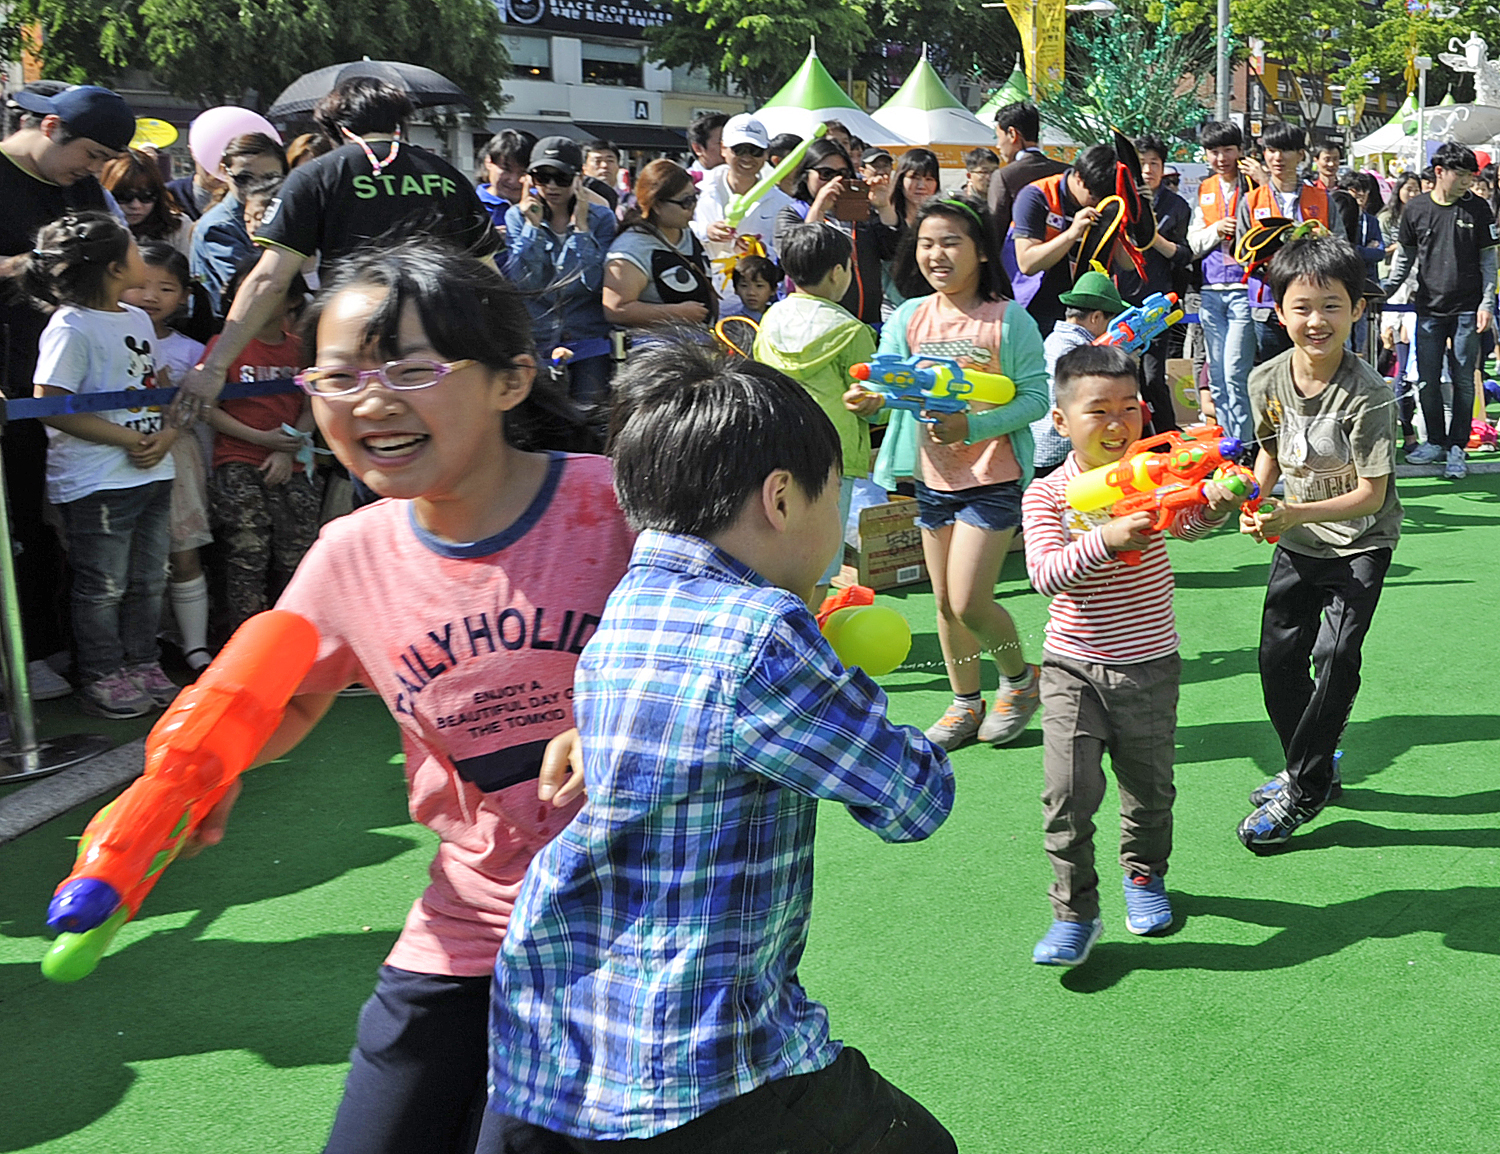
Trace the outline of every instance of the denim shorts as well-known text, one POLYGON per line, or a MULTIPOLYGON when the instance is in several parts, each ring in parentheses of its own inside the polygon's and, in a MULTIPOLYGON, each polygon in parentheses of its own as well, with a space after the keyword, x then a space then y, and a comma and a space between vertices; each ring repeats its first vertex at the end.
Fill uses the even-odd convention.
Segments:
POLYGON ((979 486, 958 491, 950 491, 930 489, 918 480, 915 487, 919 510, 916 523, 920 529, 935 531, 953 524, 955 520, 983 529, 996 532, 1017 528, 1021 523, 1022 488, 1019 481, 979 486))

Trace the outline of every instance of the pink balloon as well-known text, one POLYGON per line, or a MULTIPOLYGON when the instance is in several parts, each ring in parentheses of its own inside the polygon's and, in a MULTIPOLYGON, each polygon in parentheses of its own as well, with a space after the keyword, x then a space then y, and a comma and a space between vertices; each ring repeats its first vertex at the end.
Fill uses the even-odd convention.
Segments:
POLYGON ((207 110, 194 119, 189 130, 189 147, 195 161, 211 174, 217 173, 222 155, 229 142, 239 136, 250 133, 263 133, 283 144, 281 135, 271 123, 253 110, 236 106, 222 106, 207 110))

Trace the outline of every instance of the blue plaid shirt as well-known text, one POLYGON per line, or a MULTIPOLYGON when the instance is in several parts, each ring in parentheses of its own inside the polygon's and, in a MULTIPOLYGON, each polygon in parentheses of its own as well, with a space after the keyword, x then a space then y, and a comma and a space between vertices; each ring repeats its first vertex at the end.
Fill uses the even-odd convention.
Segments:
POLYGON ((493 1109, 575 1137, 604 1140, 648 1137, 673 1129, 769 1081, 822 1069, 838 1056, 823 1007, 809 999, 796 979, 810 914, 817 801, 838 800, 861 823, 888 841, 920 841, 940 826, 952 807, 954 784, 947 758, 916 730, 887 722, 885 694, 860 671, 841 667, 802 602, 702 539, 647 531, 639 535, 629 568, 576 669, 574 711, 582 736, 589 801, 571 824, 536 856, 522 884, 496 966, 491 1035, 493 1109))

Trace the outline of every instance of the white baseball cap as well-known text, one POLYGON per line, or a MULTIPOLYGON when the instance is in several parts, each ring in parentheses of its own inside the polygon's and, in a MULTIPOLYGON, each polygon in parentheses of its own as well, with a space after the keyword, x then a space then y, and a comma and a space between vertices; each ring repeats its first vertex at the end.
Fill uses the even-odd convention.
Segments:
POLYGON ((724 146, 731 148, 741 144, 750 144, 764 150, 769 148, 770 138, 762 123, 749 113, 741 113, 730 118, 723 126, 721 138, 724 146))

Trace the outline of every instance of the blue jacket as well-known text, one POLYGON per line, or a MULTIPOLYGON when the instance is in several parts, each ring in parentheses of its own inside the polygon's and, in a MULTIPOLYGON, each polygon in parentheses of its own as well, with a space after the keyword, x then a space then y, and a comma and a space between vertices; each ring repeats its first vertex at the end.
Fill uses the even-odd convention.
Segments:
POLYGON ((522 291, 532 320, 536 347, 544 357, 557 346, 571 346, 577 341, 607 339, 611 330, 601 305, 605 257, 617 232, 617 219, 605 206, 589 204, 589 232, 570 231, 561 237, 546 225, 534 226, 513 206, 506 211, 505 223, 508 241, 503 267, 504 274, 522 291))
POLYGON ((246 258, 257 255, 260 250, 253 242, 244 223, 242 204, 231 196, 227 196, 206 211, 195 226, 190 244, 189 263, 191 274, 207 289, 215 314, 222 315, 221 296, 239 266, 246 258))

